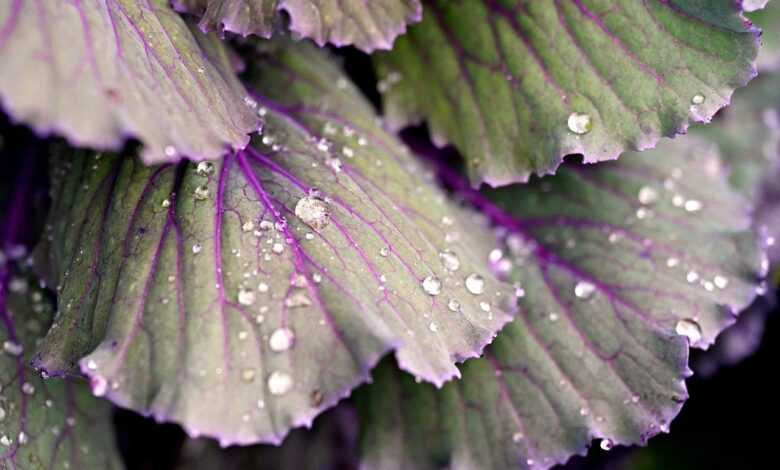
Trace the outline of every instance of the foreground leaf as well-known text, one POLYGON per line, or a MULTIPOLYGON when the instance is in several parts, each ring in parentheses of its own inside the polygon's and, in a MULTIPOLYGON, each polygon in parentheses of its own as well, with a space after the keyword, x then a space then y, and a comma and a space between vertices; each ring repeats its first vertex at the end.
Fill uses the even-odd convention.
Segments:
POLYGON ((483 222, 469 219, 436 188, 431 179, 392 135, 376 126, 374 112, 334 66, 313 48, 299 46, 271 49, 258 59, 256 87, 266 121, 262 137, 246 151, 228 155, 220 162, 145 168, 134 159, 103 155, 53 159, 52 256, 60 287, 60 319, 42 346, 36 365, 51 374, 61 373, 91 352, 79 365, 93 379, 93 390, 122 405, 162 419, 181 422, 191 433, 220 437, 222 443, 279 442, 292 426, 310 425, 312 418, 365 381, 379 357, 394 348, 402 368, 438 385, 460 374, 453 363, 477 355, 509 318, 500 307, 513 302, 513 296, 493 280, 484 260, 496 241, 483 222))
POLYGON ((688 138, 640 155, 626 155, 619 162, 563 168, 557 176, 529 185, 490 193, 511 215, 471 192, 467 195, 507 231, 507 257, 493 256, 496 266, 524 292, 518 317, 499 334, 482 359, 468 361, 462 366, 463 378, 438 389, 414 381, 387 363, 376 370, 373 384, 357 392, 363 408, 365 468, 547 468, 585 450, 593 437, 602 438, 602 448, 639 443, 667 428, 686 398, 688 344, 705 348, 754 296, 760 273, 758 247, 749 225, 747 202, 730 188, 713 146, 688 138))
POLYGON ((57 133, 66 136, 75 145, 118 150, 127 136, 139 138, 145 145, 142 157, 148 163, 179 160, 181 154, 196 159, 218 158, 228 146, 244 148, 259 119, 246 101, 246 92, 235 76, 225 49, 217 37, 191 30, 165 0, 138 2, 130 0, 85 0, 73 2, 38 2, 31 0, 6 0, 0 8, 0 97, 7 112, 16 120, 29 124, 42 134, 57 133))
POLYGON ((583 153, 586 163, 614 159, 626 149, 646 149, 654 146, 660 137, 684 132, 690 121, 708 121, 716 111, 728 103, 733 90, 753 77, 759 33, 742 19, 737 2, 721 0, 715 2, 610 0, 511 2, 504 0, 456 1, 426 0, 424 21, 399 40, 391 53, 377 55, 381 91, 386 93, 386 114, 395 126, 426 119, 437 142, 452 142, 467 158, 469 175, 474 182, 486 181, 494 186, 527 179, 531 173, 544 174, 554 172, 566 154, 583 153))
POLYGON ((292 32, 312 39, 322 47, 328 42, 338 46, 353 45, 367 52, 379 49, 391 49, 395 38, 406 31, 406 25, 421 20, 422 8, 418 0, 373 0, 369 2, 356 0, 173 0, 178 9, 201 15, 200 27, 207 31, 220 29, 245 35, 254 34, 267 38, 273 34, 273 25, 279 11, 284 11, 290 16, 292 32))

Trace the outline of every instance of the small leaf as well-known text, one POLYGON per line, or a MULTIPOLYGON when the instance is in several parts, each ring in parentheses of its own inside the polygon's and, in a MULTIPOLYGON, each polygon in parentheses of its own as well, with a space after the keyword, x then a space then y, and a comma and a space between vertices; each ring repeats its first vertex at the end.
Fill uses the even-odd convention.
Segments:
POLYGON ((742 19, 737 1, 723 0, 708 3, 655 0, 641 3, 634 0, 509 2, 494 0, 463 2, 426 0, 424 20, 398 41, 392 52, 377 55, 380 92, 385 92, 387 117, 396 128, 414 121, 427 120, 437 143, 452 142, 467 158, 469 175, 476 184, 484 180, 493 186, 525 180, 533 173, 542 175, 554 172, 566 154, 582 153, 587 163, 615 159, 626 149, 642 150, 653 147, 660 137, 684 132, 690 121, 708 121, 716 111, 728 103, 733 90, 754 76, 759 33, 742 19))
POLYGON ((93 398, 86 384, 77 379, 42 379, 28 364, 36 343, 51 323, 53 309, 48 294, 36 286, 27 278, 14 271, 10 262, 0 261, 0 341, 3 347, 0 359, 0 469, 63 469, 105 470, 122 468, 113 440, 110 404, 93 398))
POLYGON ((14 119, 30 124, 42 135, 54 132, 65 136, 75 145, 118 150, 127 136, 138 137, 145 146, 142 157, 148 163, 180 160, 182 154, 195 159, 213 159, 221 156, 227 146, 244 148, 259 119, 246 99, 246 93, 233 72, 226 50, 216 36, 205 36, 191 29, 168 5, 167 0, 134 1, 128 0, 85 0, 74 2, 38 2, 31 0, 14 0, 0 11, 0 96, 6 109, 14 119))
POLYGON ((602 448, 641 442, 667 428, 687 397, 684 379, 687 375, 688 346, 706 347, 754 297, 761 272, 755 235, 750 231, 747 202, 730 188, 713 146, 690 138, 658 146, 657 150, 625 156, 618 162, 564 168, 553 178, 489 193, 507 213, 472 192, 467 194, 507 230, 507 252, 492 257, 511 280, 518 284, 520 313, 498 336, 482 358, 466 362, 462 367, 463 378, 438 391, 395 370, 390 362, 376 369, 373 384, 355 392, 363 410, 363 464, 369 468, 548 468, 586 450, 592 438, 600 438, 602 448))
POLYGON ((501 306, 514 303, 510 290, 493 280, 484 260, 496 243, 485 222, 467 216, 432 183, 432 175, 419 165, 394 137, 376 125, 376 115, 344 77, 317 49, 302 45, 270 49, 257 60, 255 85, 265 123, 263 134, 245 151, 228 154, 223 160, 145 168, 134 159, 103 155, 53 159, 52 256, 60 287, 60 326, 47 336, 36 364, 51 374, 68 370, 76 361, 110 399, 123 406, 163 419, 181 422, 190 433, 219 437, 222 443, 279 442, 291 427, 305 425, 368 378, 369 372, 382 355, 394 348, 402 368, 438 385, 459 374, 454 362, 478 355, 509 318, 501 306))
POLYGON ((373 0, 369 2, 360 0, 174 0, 177 9, 201 15, 200 27, 206 30, 224 30, 244 35, 255 34, 267 38, 272 35, 274 20, 280 10, 290 15, 292 32, 312 39, 322 47, 328 42, 337 46, 354 45, 368 53, 378 49, 391 49, 395 38, 406 31, 407 24, 420 21, 422 14, 422 8, 418 0, 373 0))

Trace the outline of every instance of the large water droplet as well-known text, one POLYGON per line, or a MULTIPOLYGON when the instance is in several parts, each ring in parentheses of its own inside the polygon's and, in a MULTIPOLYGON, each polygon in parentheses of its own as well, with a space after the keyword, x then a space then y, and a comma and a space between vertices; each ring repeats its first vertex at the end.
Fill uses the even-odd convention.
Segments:
POLYGON ((298 200, 294 211, 297 217, 313 229, 319 231, 326 227, 330 221, 330 210, 327 203, 321 198, 309 195, 298 200))
POLYGON ((693 96, 691 100, 692 104, 697 105, 701 104, 705 101, 705 97, 701 94, 697 94, 693 96))
POLYGON ((675 328, 675 332, 680 335, 688 338, 689 344, 694 345, 700 341, 702 337, 702 333, 701 328, 697 322, 692 319, 682 319, 677 322, 675 328))
POLYGON ((568 127, 570 131, 576 134, 580 135, 588 133, 592 127, 592 118, 587 114, 574 112, 569 115, 567 122, 568 127))
POLYGON ((473 273, 466 277, 465 282, 465 286, 469 293, 476 295, 479 295, 483 293, 485 288, 485 281, 483 277, 479 274, 473 273))
POLYGON ((267 383, 269 392, 273 395, 282 395, 288 392, 293 387, 293 380, 288 373, 278 371, 274 371, 269 375, 267 383))
POLYGON ((272 351, 281 352, 289 350, 293 345, 295 340, 295 336, 292 330, 288 328, 282 327, 274 330, 269 339, 269 345, 272 351))
POLYGON ((428 276, 423 279, 421 284, 423 289, 428 295, 435 296, 440 294, 442 286, 441 281, 437 277, 433 276, 428 276))
POLYGON ((440 260, 445 268, 450 271, 457 271, 460 267, 460 261, 458 256, 452 251, 447 250, 439 253, 440 260))
POLYGON ((612 449, 614 445, 613 441, 609 439, 602 439, 600 443, 600 448, 605 451, 608 451, 612 449))
POLYGON ((586 299, 590 298, 595 291, 595 285, 589 282, 585 281, 580 281, 576 283, 574 290, 575 295, 577 298, 586 299))

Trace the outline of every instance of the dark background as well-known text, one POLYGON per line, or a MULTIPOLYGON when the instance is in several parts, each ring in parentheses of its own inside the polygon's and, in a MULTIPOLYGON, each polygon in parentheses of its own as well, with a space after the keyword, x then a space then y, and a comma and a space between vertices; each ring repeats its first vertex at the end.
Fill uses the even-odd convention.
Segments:
MULTIPOLYGON (((733 353, 724 353, 723 349, 707 352, 695 352, 692 358, 694 370, 706 370, 707 374, 697 373, 687 381, 691 398, 671 426, 671 433, 652 438, 647 447, 633 448, 618 447, 606 453, 594 445, 587 457, 574 457, 563 469, 618 469, 622 470, 679 469, 757 469, 778 467, 771 464, 780 444, 776 439, 778 396, 775 385, 780 327, 776 308, 764 302, 746 315, 741 334, 730 333, 729 345, 747 345, 763 336, 757 351, 733 365, 719 365, 725 358, 732 360, 733 353)), ((185 434, 176 425, 161 425, 126 411, 117 410, 115 417, 118 442, 130 470, 172 469, 179 457, 185 434)), ((45 215, 46 195, 46 143, 36 139, 26 128, 12 125, 0 112, 0 203, 4 202, 23 161, 34 162, 39 189, 30 194, 30 224, 39 225, 45 215)), ((348 50, 338 52, 344 59, 346 68, 376 105, 379 101, 369 63, 365 56, 348 50)), ((425 140, 425 129, 419 129, 406 136, 415 140, 425 140)), ((26 241, 33 244, 37 233, 31 229, 26 241)), ((354 461, 352 456, 345 456, 344 462, 354 461)))

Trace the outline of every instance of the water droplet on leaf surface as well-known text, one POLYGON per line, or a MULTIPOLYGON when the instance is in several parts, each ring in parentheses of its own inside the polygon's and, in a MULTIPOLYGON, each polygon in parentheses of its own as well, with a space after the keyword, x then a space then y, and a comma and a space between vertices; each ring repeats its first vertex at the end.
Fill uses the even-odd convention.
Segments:
POLYGON ((570 131, 576 134, 581 135, 588 133, 592 127, 592 118, 587 114, 574 112, 569 115, 567 122, 567 125, 570 131))
POLYGON ((485 286, 485 281, 483 277, 479 274, 473 273, 466 277, 465 282, 465 287, 471 294, 478 295, 483 294, 485 286))
POLYGON ((424 278, 421 284, 424 291, 429 295, 434 296, 438 295, 441 291, 442 286, 441 282, 437 277, 433 276, 428 276, 424 278))
POLYGON ((319 231, 326 227, 330 221, 330 210, 328 205, 322 198, 311 196, 304 196, 297 203, 294 211, 296 216, 313 229, 319 231))

